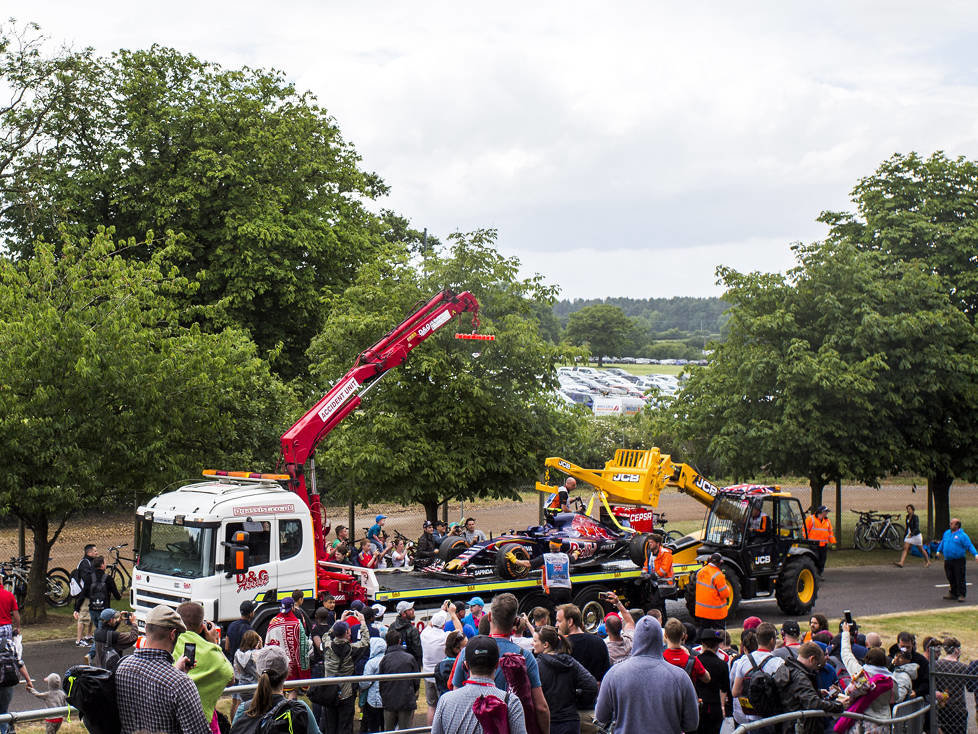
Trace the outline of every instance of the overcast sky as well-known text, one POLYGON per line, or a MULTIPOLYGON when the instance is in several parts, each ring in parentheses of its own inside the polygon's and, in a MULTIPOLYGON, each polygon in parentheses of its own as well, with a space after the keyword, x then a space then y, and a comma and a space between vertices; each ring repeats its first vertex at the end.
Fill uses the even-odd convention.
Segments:
POLYGON ((317 95, 365 160, 393 189, 384 204, 441 237, 453 231, 495 226, 501 250, 561 287, 563 297, 718 295, 713 269, 721 264, 744 270, 782 270, 791 264, 790 243, 818 239, 825 231, 814 220, 823 209, 848 208, 848 191, 894 151, 978 156, 978 4, 973 2, 665 3, 491 2, 267 2, 208 0, 162 2, 6 0, 4 15, 38 22, 53 41, 103 51, 163 44, 227 66, 275 67, 317 95))

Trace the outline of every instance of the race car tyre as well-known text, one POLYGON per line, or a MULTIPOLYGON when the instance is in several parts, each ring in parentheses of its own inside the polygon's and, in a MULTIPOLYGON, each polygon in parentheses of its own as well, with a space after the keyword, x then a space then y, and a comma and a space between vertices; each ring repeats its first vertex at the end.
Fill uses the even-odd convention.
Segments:
POLYGON ((647 559, 648 553, 648 546, 650 539, 650 534, 635 534, 629 541, 629 557, 636 566, 643 567, 647 559))
POLYGON ((464 538, 460 536, 449 536, 441 541, 438 552, 439 556, 443 561, 447 562, 452 560, 465 551, 468 546, 464 538))
POLYGON ((498 576, 505 579, 517 579, 526 577, 530 571, 529 567, 513 563, 506 558, 507 554, 511 553, 517 558, 524 561, 529 560, 529 554, 521 544, 513 542, 503 544, 497 550, 495 562, 495 569, 498 576))
POLYGON ((546 609, 550 612, 550 625, 555 623, 554 611, 556 606, 550 595, 543 592, 533 592, 523 597, 519 602, 518 613, 529 616, 534 608, 538 607, 542 607, 546 609))
POLYGON ((776 595, 778 607, 786 614, 794 616, 806 615, 814 607, 818 591, 818 576, 814 559, 808 556, 802 556, 790 559, 785 562, 778 580, 776 595))
POLYGON ((581 612, 583 629, 590 633, 596 633, 599 626, 603 621, 605 614, 615 608, 600 599, 600 594, 610 591, 609 588, 599 585, 587 586, 573 598, 573 604, 579 608, 581 612))

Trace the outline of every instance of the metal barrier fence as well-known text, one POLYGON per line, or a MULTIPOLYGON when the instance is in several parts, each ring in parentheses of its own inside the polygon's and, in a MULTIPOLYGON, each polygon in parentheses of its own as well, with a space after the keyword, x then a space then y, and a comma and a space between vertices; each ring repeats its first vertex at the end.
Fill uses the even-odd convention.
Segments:
MULTIPOLYGON (((840 715, 819 710, 805 710, 782 714, 777 716, 769 717, 741 725, 734 729, 733 734, 740 734, 768 727, 794 722, 796 731, 800 730, 801 725, 805 719, 837 717, 840 715)), ((930 705, 924 702, 922 706, 908 713, 897 716, 896 706, 892 718, 883 719, 853 712, 846 712, 845 716, 854 720, 867 722, 889 729, 890 734, 894 734, 905 731, 901 727, 912 722, 918 722, 921 728, 915 731, 922 731, 925 714, 930 711, 930 705)))
MULTIPOLYGON (((286 681, 283 687, 285 690, 348 683, 372 682, 396 680, 433 679, 435 673, 403 673, 376 675, 346 676, 286 681)), ((48 718, 62 718, 81 715, 75 707, 67 706, 19 712, 10 712, 0 715, 0 723, 5 724, 38 721, 48 718)), ((231 696, 237 694, 254 692, 257 688, 257 684, 231 686, 226 688, 221 695, 231 696)), ((410 729, 397 730, 397 734, 423 734, 431 731, 431 727, 419 727, 410 729)), ((396 734, 393 731, 379 734, 396 734)))
POLYGON ((971 668, 958 660, 960 649, 955 652, 947 652, 950 648, 945 648, 946 655, 940 656, 942 647, 930 647, 929 652, 930 687, 933 705, 931 710, 930 731, 937 732, 939 727, 943 734, 967 734, 969 714, 967 697, 969 693, 974 693, 978 698, 978 674, 970 672, 971 668))

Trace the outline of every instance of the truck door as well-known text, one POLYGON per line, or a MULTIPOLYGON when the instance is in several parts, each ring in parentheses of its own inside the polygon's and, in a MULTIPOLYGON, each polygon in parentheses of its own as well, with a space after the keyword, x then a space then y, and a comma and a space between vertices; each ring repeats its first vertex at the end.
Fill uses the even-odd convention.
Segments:
POLYGON ((762 500, 755 499, 751 503, 748 513, 745 542, 745 546, 747 553, 747 559, 753 572, 764 573, 774 569, 778 560, 776 524, 777 518, 774 498, 767 497, 762 500))
POLYGON ((316 591, 314 573, 316 567, 312 540, 311 523, 308 517, 277 517, 276 521, 277 525, 277 545, 279 591, 281 596, 296 590, 303 590, 306 600, 314 599, 316 591))
POLYGON ((240 521, 228 522, 225 527, 223 541, 231 543, 235 532, 246 531, 249 535, 250 568, 245 574, 233 574, 229 579, 224 573, 220 605, 222 619, 237 619, 239 604, 246 600, 261 600, 265 593, 278 588, 278 573, 271 554, 272 522, 268 520, 262 521, 240 521))

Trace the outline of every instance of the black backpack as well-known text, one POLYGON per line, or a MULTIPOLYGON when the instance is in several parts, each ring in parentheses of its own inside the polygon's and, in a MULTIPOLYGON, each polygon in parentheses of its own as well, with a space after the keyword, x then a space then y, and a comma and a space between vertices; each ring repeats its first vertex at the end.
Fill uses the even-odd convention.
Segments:
POLYGON ((307 710, 304 704, 297 700, 291 700, 286 698, 278 702, 267 712, 260 719, 256 730, 257 734, 302 734, 306 731, 308 717, 307 710))
POLYGON ((782 693, 773 676, 764 670, 763 666, 775 656, 769 654, 758 666, 753 657, 753 653, 748 653, 747 657, 752 666, 745 676, 744 682, 746 696, 753 714, 763 716, 773 716, 784 712, 782 693))
POLYGON ((104 572, 100 577, 95 574, 92 577, 92 586, 89 593, 89 607, 92 612, 100 612, 106 607, 106 599, 108 592, 106 580, 107 576, 104 572))
POLYGON ((68 703, 80 711, 83 723, 91 734, 120 734, 121 728, 114 675, 110 670, 85 665, 78 665, 70 668, 65 672, 62 687, 66 695, 68 703))
POLYGON ((0 687, 9 687, 17 685, 20 681, 19 664, 19 659, 13 643, 9 638, 0 640, 0 687))

